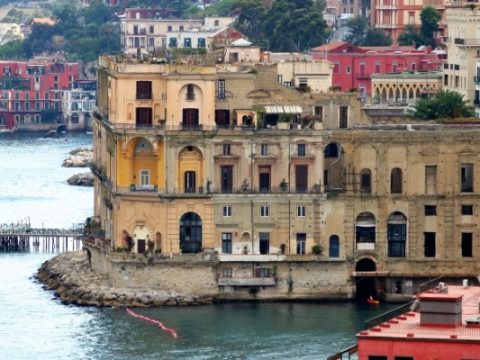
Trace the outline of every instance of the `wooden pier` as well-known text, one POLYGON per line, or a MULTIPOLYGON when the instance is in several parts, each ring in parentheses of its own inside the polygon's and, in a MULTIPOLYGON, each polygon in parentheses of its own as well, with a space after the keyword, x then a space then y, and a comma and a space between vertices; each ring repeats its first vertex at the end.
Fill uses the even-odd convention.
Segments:
POLYGON ((73 227, 69 229, 63 228, 32 228, 23 223, 21 224, 0 224, 0 252, 61 252, 81 249, 82 245, 83 230, 83 226, 73 227))

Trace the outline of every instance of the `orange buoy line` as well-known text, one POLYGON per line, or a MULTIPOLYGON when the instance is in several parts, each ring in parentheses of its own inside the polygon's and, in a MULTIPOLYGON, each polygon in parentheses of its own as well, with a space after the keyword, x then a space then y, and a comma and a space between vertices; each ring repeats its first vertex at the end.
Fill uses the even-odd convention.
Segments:
POLYGON ((162 330, 170 334, 175 338, 178 338, 178 335, 174 329, 167 327, 160 321, 144 316, 140 315, 136 313, 132 310, 128 308, 126 310, 130 315, 134 317, 159 326, 162 330))

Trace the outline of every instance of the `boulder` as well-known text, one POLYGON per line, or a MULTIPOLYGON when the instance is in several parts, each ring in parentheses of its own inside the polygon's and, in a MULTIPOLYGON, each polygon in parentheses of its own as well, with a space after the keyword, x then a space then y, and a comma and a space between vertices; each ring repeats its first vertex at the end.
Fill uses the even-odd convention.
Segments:
POLYGON ((94 177, 92 173, 90 172, 84 172, 86 173, 82 173, 76 174, 67 179, 68 184, 72 185, 83 186, 93 186, 94 177))
POLYGON ((71 151, 69 157, 63 162, 62 166, 67 167, 88 167, 93 161, 93 150, 85 148, 78 148, 71 151))

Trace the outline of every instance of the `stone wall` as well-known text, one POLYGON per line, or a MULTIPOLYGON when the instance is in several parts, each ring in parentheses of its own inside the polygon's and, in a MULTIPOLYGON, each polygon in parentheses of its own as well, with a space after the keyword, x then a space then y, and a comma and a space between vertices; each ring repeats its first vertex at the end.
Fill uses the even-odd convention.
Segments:
POLYGON ((220 262, 216 255, 207 253, 194 255, 175 255, 171 258, 158 255, 144 257, 144 255, 107 252, 95 246, 88 246, 91 256, 92 269, 98 274, 105 275, 109 280, 109 285, 114 288, 146 289, 176 292, 185 296, 210 296, 219 300, 248 300, 257 299, 268 300, 307 299, 330 300, 345 300, 352 299, 354 292, 354 285, 351 281, 351 265, 345 261, 319 261, 315 259, 271 261, 262 262, 248 261, 220 262), (271 270, 274 285, 254 285, 256 268, 266 268, 271 270), (229 272, 232 279, 245 281, 242 286, 219 286, 219 280, 225 275, 225 268, 229 272))

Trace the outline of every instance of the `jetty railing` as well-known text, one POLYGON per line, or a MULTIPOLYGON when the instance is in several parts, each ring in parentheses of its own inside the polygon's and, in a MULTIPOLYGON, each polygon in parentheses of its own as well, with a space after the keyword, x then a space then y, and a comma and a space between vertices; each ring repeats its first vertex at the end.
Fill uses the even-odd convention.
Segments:
POLYGON ((82 246, 81 241, 84 235, 85 226, 82 224, 75 224, 70 228, 35 228, 31 227, 29 219, 28 220, 12 223, 0 223, 0 252, 28 252, 32 251, 37 252, 41 250, 44 252, 61 252, 80 249, 82 246))

